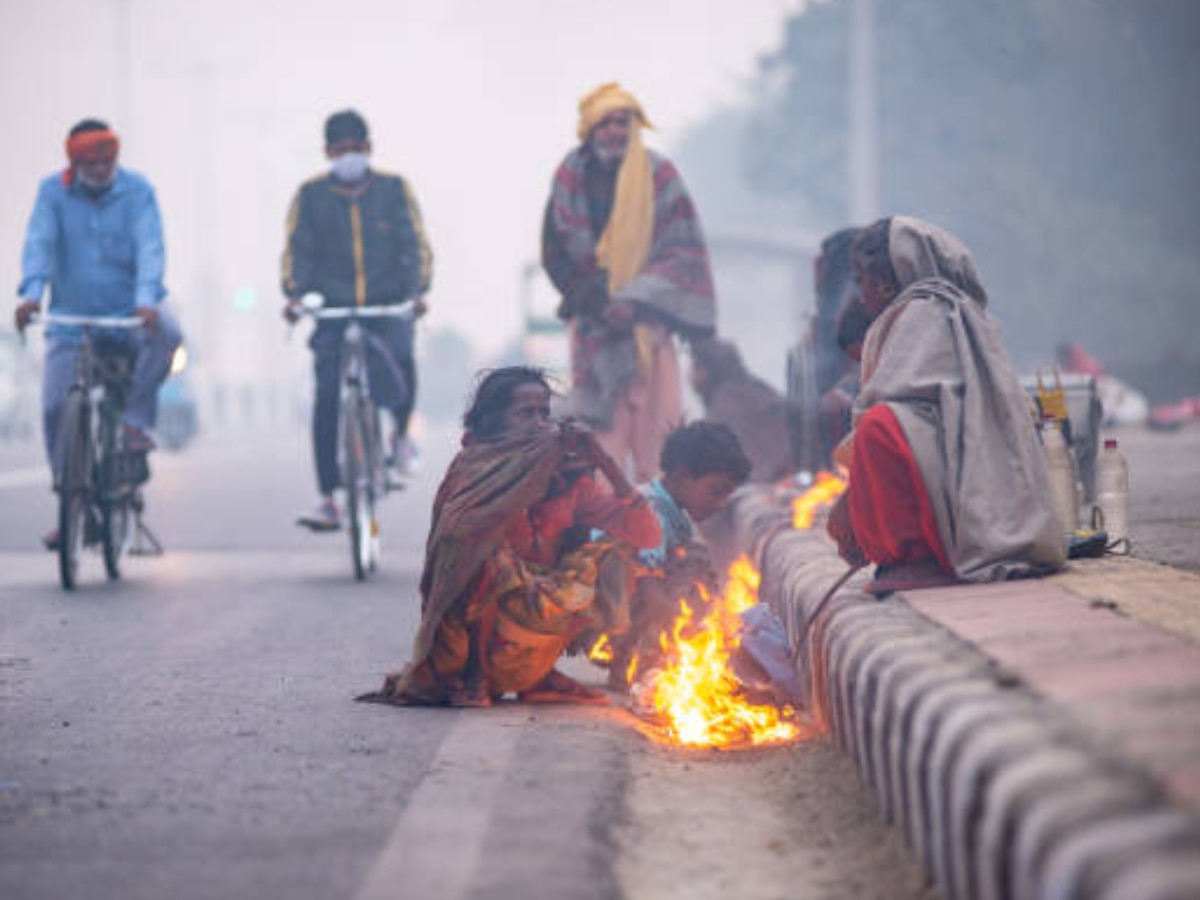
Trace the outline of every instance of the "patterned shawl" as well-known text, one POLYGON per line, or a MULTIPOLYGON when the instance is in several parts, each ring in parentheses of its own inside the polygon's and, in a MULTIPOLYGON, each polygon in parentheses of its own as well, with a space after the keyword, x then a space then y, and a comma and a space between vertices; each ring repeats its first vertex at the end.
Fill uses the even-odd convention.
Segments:
MULTIPOLYGON (((640 273, 613 297, 634 302, 645 321, 659 322, 690 340, 714 334, 716 325, 715 294, 706 246, 696 210, 676 167, 660 155, 648 150, 654 189, 654 226, 650 253, 640 273)), ((555 174, 543 228, 543 263, 552 280, 564 295, 580 279, 597 272, 595 250, 598 238, 590 213, 585 168, 593 157, 586 144, 570 152, 555 174)), ((575 414, 601 428, 610 425, 615 402, 638 372, 637 349, 631 331, 613 331, 596 318, 583 315, 572 320, 573 404, 575 414)))
POLYGON ((963 580, 984 581, 1055 570, 1064 563, 1065 545, 1052 513, 1047 469, 1024 396, 1004 350, 998 326, 983 308, 987 300, 968 250, 951 235, 919 220, 896 216, 889 229, 890 257, 902 291, 868 330, 863 355, 862 390, 855 404, 856 415, 878 402, 886 402, 897 417, 917 461, 951 565, 963 580))
POLYGON ((452 461, 436 495, 420 588, 422 599, 422 622, 415 638, 412 659, 415 665, 426 659, 442 619, 455 604, 466 600, 466 592, 485 561, 496 553, 512 520, 545 496, 563 458, 565 447, 556 430, 536 435, 483 440, 467 444, 452 461))

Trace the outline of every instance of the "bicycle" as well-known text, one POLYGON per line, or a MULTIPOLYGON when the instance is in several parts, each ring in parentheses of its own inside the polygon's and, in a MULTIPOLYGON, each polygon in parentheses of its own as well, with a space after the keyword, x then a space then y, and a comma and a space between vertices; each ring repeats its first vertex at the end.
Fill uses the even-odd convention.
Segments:
POLYGON ((130 451, 123 446, 121 419, 134 368, 136 348, 112 332, 142 327, 141 318, 92 316, 45 313, 38 317, 46 323, 81 327, 81 340, 75 362, 75 376, 64 403, 55 452, 55 489, 58 494, 58 556, 60 580, 65 590, 74 590, 78 581, 79 560, 84 548, 100 544, 108 579, 119 580, 122 557, 128 552, 137 555, 160 555, 163 547, 141 520, 144 504, 141 487, 150 479, 146 451, 130 451), (144 537, 149 547, 139 543, 144 537))
POLYGON ((320 295, 308 295, 301 302, 299 313, 317 320, 349 320, 342 337, 339 411, 339 464, 341 483, 345 491, 353 570, 357 580, 362 581, 378 567, 380 552, 380 530, 376 514, 377 504, 392 488, 387 476, 378 411, 370 392, 368 350, 377 352, 398 384, 405 385, 405 379, 384 342, 361 326, 360 319, 391 317, 412 320, 416 312, 414 301, 388 305, 324 307, 320 295))

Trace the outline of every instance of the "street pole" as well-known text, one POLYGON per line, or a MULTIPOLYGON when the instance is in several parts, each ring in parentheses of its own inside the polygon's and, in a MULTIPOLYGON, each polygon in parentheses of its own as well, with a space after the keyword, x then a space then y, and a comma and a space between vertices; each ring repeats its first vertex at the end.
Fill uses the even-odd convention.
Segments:
POLYGON ((880 213, 877 117, 877 89, 875 73, 874 0, 850 0, 849 103, 849 219, 854 225, 863 226, 878 218, 880 213))
POLYGON ((132 92, 132 12, 134 0, 109 0, 112 6, 114 93, 114 120, 121 133, 123 146, 136 149, 132 92))

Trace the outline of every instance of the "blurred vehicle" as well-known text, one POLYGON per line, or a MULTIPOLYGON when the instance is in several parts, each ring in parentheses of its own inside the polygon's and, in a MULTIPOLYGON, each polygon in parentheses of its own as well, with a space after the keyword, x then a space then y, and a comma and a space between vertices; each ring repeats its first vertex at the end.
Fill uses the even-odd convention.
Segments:
POLYGON ((187 375, 188 365, 188 355, 186 345, 181 345, 176 350, 172 359, 170 375, 159 390, 156 431, 160 444, 167 450, 178 451, 184 448, 198 433, 197 403, 187 375))
POLYGON ((38 393, 40 386, 41 374, 39 364, 27 347, 23 346, 16 334, 0 334, 0 440, 29 440, 35 435, 38 415, 38 393))

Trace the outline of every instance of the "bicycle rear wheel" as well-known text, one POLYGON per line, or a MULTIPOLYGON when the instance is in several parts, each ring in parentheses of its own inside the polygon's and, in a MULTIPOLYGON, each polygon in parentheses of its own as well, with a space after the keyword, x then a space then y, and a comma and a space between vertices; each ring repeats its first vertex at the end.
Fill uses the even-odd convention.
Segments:
POLYGON ((343 454, 342 477, 346 494, 352 562, 356 579, 362 581, 377 567, 378 528, 375 516, 375 497, 372 468, 372 433, 369 419, 374 413, 359 397, 351 397, 345 403, 343 409, 343 454))
POLYGON ((59 433, 63 448, 59 461, 59 515, 58 519, 59 541, 58 554, 60 581, 65 590, 73 590, 77 583, 79 560, 85 543, 91 478, 90 425, 87 406, 83 392, 76 390, 69 395, 64 411, 59 433))

